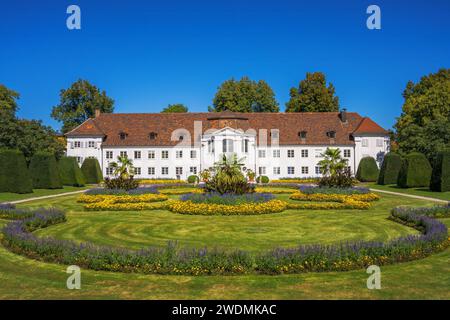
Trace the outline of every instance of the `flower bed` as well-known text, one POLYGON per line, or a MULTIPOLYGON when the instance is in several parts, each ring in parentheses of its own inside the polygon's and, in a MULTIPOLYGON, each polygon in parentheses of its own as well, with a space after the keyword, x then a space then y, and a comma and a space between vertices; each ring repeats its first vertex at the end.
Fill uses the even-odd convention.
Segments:
POLYGON ((15 253, 49 262, 70 265, 74 264, 87 269, 123 272, 133 272, 167 274, 205 275, 216 274, 242 274, 246 273, 269 274, 296 273, 304 272, 345 271, 354 269, 365 268, 370 265, 383 265, 414 260, 428 256, 433 253, 444 250, 449 244, 447 226, 432 217, 441 213, 441 209, 423 207, 421 216, 411 209, 392 209, 391 217, 395 221, 409 225, 419 230, 422 234, 397 238, 386 243, 371 241, 358 241, 327 245, 302 245, 295 248, 279 248, 258 253, 252 253, 240 250, 234 250, 181 248, 171 241, 165 248, 151 247, 140 250, 132 250, 107 246, 100 246, 89 243, 80 244, 70 240, 58 240, 50 237, 40 238, 30 232, 66 221, 64 213, 55 209, 42 209, 29 218, 11 222, 2 229, 4 246, 15 253))
POLYGON ((169 198, 165 195, 161 194, 153 194, 149 194, 137 195, 92 195, 84 194, 78 197, 77 202, 82 203, 96 203, 100 202, 121 203, 143 203, 163 201, 167 200, 169 198))
POLYGON ((204 192, 203 189, 199 188, 188 188, 178 189, 172 188, 174 189, 161 189, 158 191, 162 194, 167 195, 181 195, 191 193, 202 193, 204 192))
POLYGON ((299 190, 303 193, 308 194, 341 194, 346 195, 363 194, 367 194, 371 192, 368 188, 360 187, 343 188, 335 187, 330 187, 304 186, 300 186, 299 190))
POLYGON ((254 193, 238 195, 236 194, 221 194, 212 192, 210 193, 201 193, 203 194, 193 193, 187 194, 180 197, 180 201, 190 201, 194 203, 218 204, 227 205, 237 205, 249 203, 260 203, 269 201, 274 199, 273 195, 269 193, 254 193))
POLYGON ((98 188, 94 188, 86 191, 84 194, 89 195, 141 195, 151 193, 155 194, 158 193, 158 189, 155 187, 137 187, 139 188, 129 190, 119 189, 98 188))
POLYGON ((261 203, 244 203, 235 205, 231 205, 208 203, 197 203, 190 201, 173 201, 168 206, 168 210, 181 214, 198 215, 254 215, 283 212, 286 209, 287 205, 286 201, 276 200, 272 200, 261 203))
POLYGON ((297 192, 299 190, 292 188, 288 188, 278 187, 280 188, 274 187, 256 187, 255 190, 255 192, 259 193, 263 193, 282 194, 292 194, 297 192))
POLYGON ((167 209, 168 207, 170 201, 156 202, 133 202, 135 203, 130 202, 122 203, 118 202, 104 201, 99 202, 89 203, 84 206, 84 209, 88 211, 131 211, 154 210, 158 210, 167 209))
POLYGON ((312 184, 319 183, 317 182, 321 179, 317 178, 282 178, 278 179, 272 180, 269 182, 274 184, 283 183, 281 184, 286 183, 305 184, 312 184))
POLYGON ((328 202, 335 202, 337 203, 326 204, 320 205, 322 204, 294 204, 290 205, 290 208, 295 209, 364 209, 369 209, 371 206, 369 202, 375 201, 379 199, 379 196, 373 193, 348 195, 342 194, 332 194, 318 193, 308 194, 300 192, 296 192, 290 196, 290 199, 300 201, 328 202))
POLYGON ((141 184, 157 185, 158 184, 185 184, 187 183, 183 180, 169 179, 137 179, 138 183, 141 184))

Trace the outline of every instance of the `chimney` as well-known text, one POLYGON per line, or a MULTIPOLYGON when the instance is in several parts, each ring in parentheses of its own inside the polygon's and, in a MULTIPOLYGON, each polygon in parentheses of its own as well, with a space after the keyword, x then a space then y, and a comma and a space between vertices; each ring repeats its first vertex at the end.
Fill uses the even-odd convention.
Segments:
POLYGON ((101 113, 100 109, 95 109, 95 118, 99 117, 101 113))
POLYGON ((339 116, 342 122, 345 123, 347 122, 347 109, 345 108, 343 108, 340 113, 339 116))

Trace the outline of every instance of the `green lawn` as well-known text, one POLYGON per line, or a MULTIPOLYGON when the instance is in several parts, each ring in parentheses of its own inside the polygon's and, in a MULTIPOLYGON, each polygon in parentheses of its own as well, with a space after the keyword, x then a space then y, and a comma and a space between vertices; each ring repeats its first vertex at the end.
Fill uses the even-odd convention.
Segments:
MULTIPOLYGON (((342 272, 268 276, 264 275, 216 276, 170 276, 117 273, 82 270, 82 290, 68 290, 65 286, 67 275, 65 271, 66 266, 41 262, 10 253, 0 246, 0 299, 94 299, 285 299, 450 299, 450 249, 422 260, 382 267, 382 290, 367 290, 366 284, 367 275, 364 270, 342 272)), ((42 235, 120 245, 134 248, 151 244, 162 245, 169 239, 178 239, 183 245, 208 245, 235 246, 252 250, 269 248, 275 245, 292 245, 299 243, 333 242, 354 239, 388 239, 416 231, 387 220, 390 208, 397 205, 433 205, 425 201, 386 195, 382 195, 382 199, 367 211, 348 210, 338 211, 290 211, 278 214, 243 217, 211 217, 187 216, 161 211, 139 212, 83 212, 80 205, 75 203, 76 196, 68 196, 29 203, 21 206, 57 206, 67 210, 68 222, 39 231, 42 235)), ((445 223, 450 227, 450 219, 444 219, 445 223)), ((0 220, 0 226, 7 222, 0 220)))
POLYGON ((434 192, 425 187, 419 188, 409 188, 407 189, 401 188, 395 185, 378 185, 375 183, 369 183, 365 185, 371 188, 375 189, 402 193, 427 197, 450 201, 450 191, 444 192, 434 192))
POLYGON ((36 197, 52 195, 81 190, 84 190, 92 187, 93 186, 81 187, 64 186, 62 189, 35 189, 34 188, 33 193, 24 194, 8 193, 0 193, 0 203, 3 202, 22 200, 36 197))

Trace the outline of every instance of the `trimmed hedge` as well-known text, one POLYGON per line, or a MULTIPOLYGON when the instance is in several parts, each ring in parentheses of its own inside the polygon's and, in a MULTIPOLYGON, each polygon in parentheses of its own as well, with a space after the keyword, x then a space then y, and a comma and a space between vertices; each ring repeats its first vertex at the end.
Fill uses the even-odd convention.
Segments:
POLYGON ((58 163, 59 167, 60 177, 62 185, 70 186, 83 187, 85 184, 85 179, 83 174, 76 160, 76 158, 72 157, 62 157, 58 163))
POLYGON ((422 187, 428 187, 430 183, 432 169, 430 164, 425 155, 421 153, 414 152, 407 155, 403 160, 401 169, 398 178, 397 185, 403 188, 422 187))
POLYGON ((199 181, 199 177, 196 175, 190 175, 187 180, 188 183, 198 183, 199 181))
POLYGON ((270 181, 268 177, 264 175, 260 175, 262 176, 258 176, 256 180, 257 183, 261 183, 266 184, 270 182, 268 181, 270 181))
POLYGON ((98 160, 95 158, 86 158, 83 163, 81 169, 85 178, 86 183, 91 184, 96 184, 100 183, 103 179, 103 177, 101 169, 98 160))
POLYGON ((398 177, 402 164, 402 159, 400 155, 396 153, 390 152, 385 155, 383 160, 378 179, 377 184, 381 185, 396 184, 398 179, 398 177))
POLYGON ((377 181, 379 173, 379 170, 376 162, 374 158, 370 157, 363 157, 360 162, 357 170, 356 177, 359 181, 364 182, 372 182, 377 181))
POLYGON ((433 191, 441 192, 450 191, 450 150, 446 150, 439 152, 433 166, 430 188, 433 191))
POLYGON ((55 157, 53 154, 44 152, 37 152, 31 159, 29 168, 33 183, 33 188, 46 189, 57 189, 62 188, 58 165, 55 157))
POLYGON ((0 192, 25 193, 32 193, 32 180, 29 172, 27 166, 25 158, 22 151, 5 149, 0 151, 0 192))

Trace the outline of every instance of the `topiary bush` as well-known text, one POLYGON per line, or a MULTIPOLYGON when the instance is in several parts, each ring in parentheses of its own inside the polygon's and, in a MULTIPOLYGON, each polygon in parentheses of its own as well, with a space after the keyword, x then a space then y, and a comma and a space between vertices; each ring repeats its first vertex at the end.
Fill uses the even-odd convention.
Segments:
POLYGON ((190 175, 187 180, 187 182, 192 184, 193 183, 198 183, 199 181, 199 177, 195 175, 190 175))
POLYGON ((33 188, 46 189, 58 189, 62 187, 58 165, 55 157, 53 154, 45 152, 36 152, 31 159, 29 169, 32 178, 33 184, 33 188))
POLYGON ((432 173, 430 185, 430 190, 440 192, 450 191, 450 149, 438 152, 433 168, 432 173))
POLYGON ((386 154, 383 161, 378 178, 377 184, 382 185, 395 184, 397 183, 398 177, 402 164, 402 159, 400 155, 396 153, 391 152, 386 154))
POLYGON ((62 157, 58 163, 61 182, 63 185, 70 186, 83 187, 85 184, 85 179, 83 174, 76 160, 76 158, 72 157, 62 157))
POLYGON ((0 192, 25 193, 32 193, 32 180, 29 172, 27 166, 25 158, 22 151, 5 149, 0 151, 0 192))
POLYGON ((256 181, 258 182, 256 183, 262 183, 264 184, 269 183, 269 179, 268 177, 263 175, 264 176, 258 176, 256 181))
POLYGON ((401 169, 398 178, 397 185, 403 188, 422 187, 427 187, 430 185, 431 175, 432 169, 430 164, 425 155, 421 153, 414 152, 407 155, 403 160, 401 169))
POLYGON ((100 183, 103 179, 103 177, 101 169, 99 163, 97 159, 92 157, 90 158, 86 158, 83 163, 81 169, 85 178, 87 184, 96 184, 100 183))
POLYGON ((360 162, 357 170, 356 177, 359 181, 364 182, 372 182, 377 181, 379 173, 379 170, 376 162, 374 158, 370 157, 363 157, 360 162))

